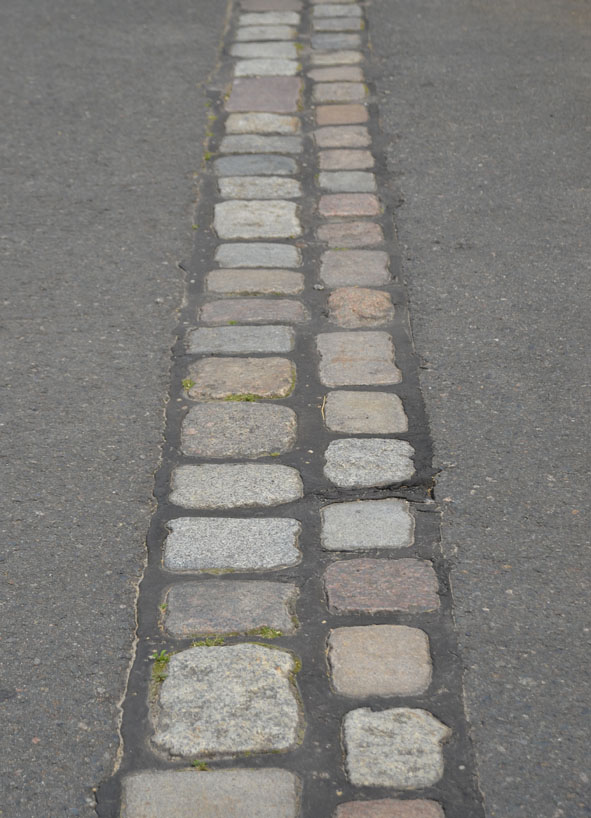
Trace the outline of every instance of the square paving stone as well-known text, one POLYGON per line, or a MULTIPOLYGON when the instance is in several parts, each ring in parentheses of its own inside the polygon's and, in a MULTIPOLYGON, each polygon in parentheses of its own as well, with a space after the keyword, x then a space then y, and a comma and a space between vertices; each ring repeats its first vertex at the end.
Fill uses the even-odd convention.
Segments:
POLYGON ((290 267, 299 267, 301 263, 301 254, 297 247, 287 244, 262 243, 245 243, 223 244, 218 247, 215 254, 215 259, 222 267, 245 268, 254 268, 263 267, 267 268, 290 267))
POLYGON ((289 407, 238 401, 225 403, 210 403, 193 406, 183 420, 181 431, 181 449, 186 455, 210 458, 255 458, 288 451, 294 446, 297 436, 297 416, 289 407))
POLYGON ((221 142, 220 153, 245 153, 258 154, 260 153, 293 154, 302 152, 302 139, 298 136, 272 135, 246 134, 224 136, 221 142))
POLYGON ((292 40, 296 37, 297 29, 294 27, 283 25, 260 25, 258 26, 249 26, 239 27, 235 34, 235 42, 292 40))
POLYGON ((432 668, 428 635, 420 629, 394 625, 372 625, 340 628, 331 631, 328 642, 328 659, 332 674, 332 682, 336 691, 343 695, 361 698, 373 696, 406 696, 419 695, 427 690, 431 682, 432 668))
POLYGON ((317 231, 318 238, 332 247, 345 248, 352 248, 370 246, 383 243, 384 237, 380 225, 371 222, 361 221, 350 221, 345 223, 323 224, 317 231))
POLYGON ((259 155, 239 155, 223 157, 215 161, 214 165, 216 174, 220 176, 268 176, 272 175, 283 176, 294 175, 297 171, 297 165, 294 159, 286 156, 261 154, 259 155))
POLYGON ((357 66, 345 65, 343 66, 335 66, 320 68, 316 68, 308 71, 308 76, 315 82, 363 82, 364 77, 362 69, 357 66))
POLYGON ((287 238, 299 236, 302 231, 297 212, 297 205, 292 202, 283 200, 271 201, 247 200, 233 200, 215 204, 214 227, 221 239, 256 238, 287 238))
POLYGON ((359 439, 351 438, 332 441, 325 452, 326 462, 324 473, 329 480, 341 488, 356 488, 395 485, 408 481, 415 473, 413 460, 414 448, 406 441, 377 438, 359 439))
POLYGON ((378 286, 390 282, 389 263, 389 257, 386 252, 374 250, 329 250, 322 255, 321 262, 321 279, 327 287, 351 286, 378 286))
POLYGON ((234 69, 235 77, 285 76, 294 76, 298 73, 300 66, 296 60, 273 59, 248 59, 237 62, 234 69))
POLYGON ((154 744, 171 755, 187 758, 282 751, 292 748, 300 741, 301 722, 299 700, 292 678, 295 670, 295 660, 290 652, 249 643, 229 646, 196 647, 173 655, 167 665, 167 676, 160 687, 155 714, 154 744))
POLYGON ((375 713, 366 707, 349 712, 345 717, 343 730, 346 760, 346 771, 349 779, 354 786, 369 786, 390 787, 403 790, 416 789, 433 785, 443 777, 444 765, 441 744, 450 736, 451 730, 427 711, 408 708, 393 708, 375 713))
POLYGON ((376 190, 375 174, 359 171, 338 171, 336 172, 321 172, 318 177, 318 185, 323 189, 338 192, 370 192, 376 190))
POLYGON ((200 318, 204 323, 221 325, 231 323, 254 324, 291 323, 300 323, 308 320, 309 314, 301 302, 295 300, 281 299, 237 299, 232 299, 210 302, 201 307, 200 318))
POLYGON ((367 127, 360 125, 352 125, 332 126, 319 127, 315 130, 314 135, 316 143, 320 148, 363 148, 368 147, 371 143, 371 139, 367 127))
POLYGON ((329 82, 327 83, 315 83, 313 90, 313 99, 315 103, 320 103, 337 102, 341 103, 354 102, 361 102, 366 98, 367 94, 366 86, 362 83, 348 82, 329 82))
POLYGON ((189 368, 189 377, 195 383, 188 391, 190 397, 195 400, 205 400, 218 401, 230 398, 236 400, 252 398, 283 398, 291 393, 295 385, 296 370, 292 360, 277 357, 255 358, 231 357, 212 357, 199 360, 189 368))
POLYGON ((317 336, 317 347, 321 358, 319 370, 321 382, 327 386, 372 385, 395 384, 401 380, 401 374, 394 362, 394 347, 391 336, 387 333, 378 331, 362 331, 358 332, 345 332, 325 333, 317 336))
POLYGON ((356 559, 336 562, 329 566, 325 573, 324 581, 329 607, 333 613, 348 613, 359 612, 371 614, 381 612, 419 613, 437 610, 439 606, 438 585, 437 578, 431 564, 427 561, 403 558, 395 560, 375 559, 356 559))
POLYGON ((353 49, 361 47, 361 38, 359 34, 333 33, 316 33, 311 36, 311 44, 313 49, 319 50, 330 50, 353 49))
MULTIPOLYGON (((296 295, 304 290, 304 278, 302 274, 285 270, 263 269, 223 269, 211 271, 206 278, 206 287, 208 292, 236 295, 296 295)), ((270 351, 286 351, 282 350, 269 350, 270 351)))
POLYGON ((323 550, 336 551, 360 551, 374 549, 397 549, 409 547, 414 543, 414 520, 409 510, 408 501, 393 498, 382 500, 369 500, 331 504, 321 509, 322 527, 321 542, 323 550))
POLYGON ((248 42, 234 43, 230 48, 230 53, 233 57, 262 59, 263 58, 292 59, 297 59, 298 55, 297 49, 295 43, 287 41, 279 42, 248 42))
POLYGON ((362 17, 362 11, 360 6, 353 2, 349 3, 339 3, 341 2, 329 3, 322 2, 314 5, 312 9, 314 17, 329 17, 352 16, 362 17))
POLYGON ((190 332, 189 336, 188 353, 193 354, 208 354, 232 353, 236 354, 255 353, 285 353, 292 350, 295 338, 292 328, 281 326, 230 326, 228 327, 203 327, 190 332))
MULTIPOLYGON (((225 106, 227 111, 232 112, 236 111, 284 113, 297 113, 302 84, 301 79, 294 77, 266 77, 264 78, 239 78, 234 81, 231 94, 225 106)), ((268 30, 271 27, 264 27, 268 30)))
POLYGON ((348 802, 339 806, 335 814, 335 818, 445 818, 442 808, 437 802, 420 799, 397 800, 393 799, 381 799, 383 800, 348 802))
POLYGON ((258 506, 267 507, 292 502, 303 497, 303 487, 300 475, 296 469, 281 465, 241 464, 204 464, 179 466, 173 471, 170 498, 171 503, 185 508, 208 509, 250 508, 258 506))
POLYGON ((264 113, 235 113, 228 116, 225 123, 225 127, 226 133, 263 133, 293 134, 300 131, 300 122, 297 117, 284 115, 264 113))
POLYGON ((171 531, 165 542, 163 564, 166 569, 172 571, 232 572, 237 571, 243 572, 276 570, 297 564, 302 557, 297 545, 302 525, 297 520, 286 518, 245 519, 204 517, 206 518, 179 518, 168 521, 166 525, 171 531))
POLYGON ((374 157, 369 151, 361 149, 330 149, 321 151, 318 156, 319 166, 321 170, 332 171, 362 169, 372 168, 374 165, 374 157))
POLYGON ((392 321, 394 317, 394 308, 389 293, 383 291, 358 287, 336 288, 328 298, 329 317, 330 321, 344 328, 352 328, 375 327, 383 325, 392 321))
POLYGON ((319 213, 325 218, 336 217, 367 216, 380 215, 381 209, 379 199, 374 194, 360 193, 339 193, 337 194, 328 194, 321 196, 318 206, 319 213))
POLYGON ((327 426, 331 431, 355 434, 393 434, 408 431, 408 422, 400 397, 392 393, 380 392, 356 391, 332 391, 327 396, 325 407, 325 421, 327 426))
POLYGON ((314 17, 313 22, 313 27, 316 32, 338 32, 361 31, 364 29, 364 22, 359 18, 351 16, 349 17, 342 16, 329 18, 314 17))
POLYGON ((297 777, 286 771, 277 769, 204 771, 197 774, 194 769, 179 771, 149 771, 126 776, 122 784, 121 818, 196 818, 196 808, 200 818, 296 818, 299 813, 299 789, 297 777))
POLYGON ((286 10, 299 11, 302 6, 301 0, 241 0, 240 4, 243 11, 251 11, 255 12, 270 11, 277 11, 286 10))
POLYGON ((286 11, 275 10, 256 13, 242 13, 239 18, 239 26, 260 25, 299 25, 300 20, 300 16, 297 12, 291 11, 286 11))
POLYGON ((354 64, 361 63, 364 59, 364 54, 357 50, 335 50, 324 52, 312 52, 311 57, 311 61, 313 65, 323 66, 327 65, 354 64))
POLYGON ((281 199, 301 197, 302 193, 300 183, 294 179, 278 176, 238 176, 234 177, 223 177, 218 180, 218 185, 222 197, 229 199, 281 199))
POLYGON ((293 584, 263 581, 211 580, 173 585, 166 598, 165 628, 175 637, 184 638, 200 635, 245 633, 264 627, 275 629, 283 633, 291 633, 295 631, 294 619, 298 588, 293 584))

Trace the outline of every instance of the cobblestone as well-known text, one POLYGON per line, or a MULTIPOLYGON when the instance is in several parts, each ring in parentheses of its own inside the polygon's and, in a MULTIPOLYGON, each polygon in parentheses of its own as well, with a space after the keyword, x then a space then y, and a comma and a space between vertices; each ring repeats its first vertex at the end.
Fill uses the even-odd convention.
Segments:
POLYGON ((279 11, 283 10, 296 11, 300 11, 302 6, 301 0, 241 0, 241 5, 242 11, 260 12, 267 11, 279 11))
POLYGON ((242 13, 239 18, 239 26, 280 25, 291 25, 295 26, 299 25, 300 17, 298 13, 291 11, 277 11, 273 10, 260 13, 242 13))
POLYGON ((188 389, 190 397, 195 400, 207 400, 214 401, 255 397, 262 398, 283 398, 291 393, 295 384, 295 365, 289 359, 277 357, 253 358, 234 357, 228 358, 216 357, 201 359, 189 367, 189 377, 195 384, 188 389))
POLYGON ((222 197, 229 199, 277 199, 296 198, 302 195, 300 184, 297 180, 279 176, 238 176, 234 177, 225 177, 218 179, 218 185, 222 197))
POLYGON ((314 18, 313 23, 314 30, 320 32, 340 32, 361 31, 364 27, 363 20, 352 16, 348 17, 341 16, 332 18, 314 18))
POLYGON ((372 141, 366 127, 362 125, 329 125, 323 127, 317 128, 314 133, 316 144, 321 148, 361 148, 368 147, 372 141))
MULTIPOLYGON (((301 87, 301 79, 293 77, 266 77, 264 78, 239 78, 234 81, 230 96, 225 105, 227 112, 254 112, 297 113, 301 87)), ((268 32, 273 27, 265 27, 268 32)), ((278 39, 275 37, 269 37, 266 39, 278 39)))
POLYGON ((376 327, 392 321, 394 317, 394 308, 389 293, 378 290, 356 287, 336 288, 329 297, 328 302, 330 320, 341 327, 348 328, 376 327))
POLYGON ((275 570, 297 564, 301 558, 298 543, 301 527, 298 521, 291 519, 251 519, 205 517, 207 518, 179 518, 168 521, 167 526, 171 531, 165 541, 163 566, 170 571, 183 571, 222 572, 275 570))
POLYGON ((326 464, 324 470, 325 476, 340 488, 354 488, 384 486, 404 483, 414 475, 414 465, 412 461, 414 450, 408 442, 404 441, 378 438, 364 439, 351 438, 332 441, 326 451, 326 464))
POLYGON ((362 250, 329 250, 322 255, 321 264, 321 278, 328 287, 353 286, 377 286, 388 283, 390 279, 388 267, 389 259, 388 254, 382 251, 362 250))
POLYGON ((321 543, 323 549, 333 551, 361 551, 375 549, 398 549, 410 547, 414 541, 414 519, 410 513, 407 501, 394 498, 381 500, 368 500, 330 504, 321 510, 322 524, 321 543))
POLYGON ((215 205, 214 227, 221 239, 256 238, 286 238, 299 236, 301 232, 301 227, 297 213, 297 205, 292 202, 283 200, 269 201, 247 200, 230 200, 215 205))
POLYGON ((320 152, 318 156, 319 168, 322 170, 335 171, 360 170, 374 167, 374 157, 369 151, 361 149, 328 149, 320 152))
POLYGON ((383 800, 349 802, 338 807, 334 818, 445 818, 442 808, 437 802, 420 799, 397 800, 393 799, 381 799, 383 800))
MULTIPOLYGON (((207 291, 216 293, 238 295, 296 295, 304 289, 304 279, 302 274, 286 270, 234 268, 236 269, 224 269, 211 271, 207 276, 206 281, 207 291)), ((285 351, 283 350, 268 350, 272 351, 285 351)))
POLYGON ((362 42, 359 34, 324 33, 312 34, 311 41, 312 49, 323 50, 330 50, 353 49, 358 48, 362 42))
POLYGON ((384 242, 384 237, 380 225, 371 222, 363 221, 355 222, 325 224, 318 228, 317 233, 319 239, 325 242, 330 246, 337 248, 352 248, 372 246, 384 242))
POLYGON ((298 136, 272 135, 246 134, 224 136, 221 142, 220 153, 239 154, 243 153, 254 154, 272 153, 277 154, 293 154, 300 153, 302 149, 302 139, 298 136))
POLYGON ((364 100, 367 95, 366 87, 363 83, 355 82, 321 82, 314 85, 313 93, 313 97, 316 103, 339 102, 359 102, 364 100))
POLYGON ((313 17, 329 17, 352 16, 361 17, 362 12, 360 6, 353 2, 351 3, 320 3, 314 6, 313 7, 313 17))
POLYGON ((295 43, 284 41, 278 42, 234 43, 230 49, 230 54, 235 57, 260 59, 265 58, 292 59, 297 59, 298 54, 295 43))
POLYGON ((336 192, 371 192, 376 190, 376 183, 374 174, 360 171, 339 171, 335 172, 320 172, 318 179, 319 188, 336 192))
POLYGON ((325 105, 316 107, 316 122, 319 127, 328 126, 348 126, 364 123, 368 120, 368 112, 366 107, 361 104, 348 104, 344 105, 325 105))
POLYGON ((297 435, 297 419, 295 413, 289 407, 247 402, 232 402, 217 404, 210 403, 193 406, 183 420, 181 431, 181 447, 184 454, 208 458, 255 458, 288 451, 295 443, 297 435))
POLYGON ((312 64, 317 66, 340 64, 356 64, 362 62, 364 59, 362 52, 355 50, 335 50, 337 51, 319 52, 312 52, 311 57, 312 64))
POLYGON ((286 750, 297 744, 301 727, 298 699, 291 678, 296 666, 291 653, 253 644, 241 644, 221 647, 196 647, 171 656, 167 666, 167 677, 160 687, 155 715, 154 744, 174 756, 189 758, 204 756, 225 756, 243 753, 261 753, 286 750))
POLYGON ((355 391, 343 391, 331 391, 327 396, 325 407, 325 421, 328 429, 332 431, 354 434, 393 434, 406 432, 408 428, 408 421, 399 397, 395 394, 383 392, 355 391))
POLYGON ((249 508, 258 506, 265 507, 274 506, 294 501, 303 497, 303 486, 298 470, 281 465, 236 464, 205 464, 179 466, 172 473, 170 500, 173 504, 186 508, 207 509, 249 508))
POLYGON ((284 76, 294 76, 298 73, 299 65, 296 60, 278 59, 270 59, 262 58, 260 59, 249 59, 240 61, 236 63, 234 71, 236 77, 284 76))
POLYGON ((372 625, 340 628, 330 632, 328 657, 332 675, 332 682, 336 691, 343 695, 361 698, 373 696, 412 696, 424 693, 430 685, 432 670, 428 637, 422 630, 405 626, 391 625, 372 625))
POLYGON ((294 584, 264 581, 208 580, 178 584, 171 588, 166 598, 165 626, 170 634, 181 639, 201 635, 245 633, 262 628, 270 628, 287 634, 295 631, 294 619, 295 607, 298 591, 294 584))
POLYGON ((274 175, 281 176, 288 176, 296 173, 297 165, 294 159, 286 156, 260 154, 262 155, 239 155, 223 157, 215 161, 214 168, 218 176, 270 176, 274 175))
POLYGON ((264 113, 243 113, 237 114, 235 113, 228 116, 225 123, 225 127, 226 133, 259 133, 264 134, 268 133, 293 134, 300 132, 300 122, 297 117, 285 115, 264 113))
POLYGON ((236 298, 211 302, 204 305, 200 312, 200 319, 205 323, 215 324, 244 323, 266 324, 271 323, 299 323, 308 320, 308 314, 301 302, 295 300, 281 299, 240 299, 236 298))
POLYGON ((294 40, 297 30, 293 27, 282 25, 260 25, 258 26, 250 26, 238 28, 235 35, 236 42, 259 41, 294 40))
POLYGON ((452 732, 427 711, 407 708, 394 708, 378 712, 364 708, 349 712, 344 718, 344 740, 346 755, 346 771, 351 783, 356 786, 380 786, 406 790, 432 786, 442 777, 444 768, 441 744, 452 732))
POLYGON ((390 334, 381 331, 369 332, 340 332, 320 334, 317 338, 317 345, 321 358, 319 371, 321 382, 327 386, 374 385, 395 384, 401 380, 401 374, 394 362, 394 348, 390 334))
POLYGON ((299 267, 301 263, 301 253, 294 245, 267 243, 244 243, 224 244, 218 247, 215 253, 215 259, 222 267, 245 268, 254 268, 263 267, 267 268, 290 267, 299 267))
POLYGON ((341 66, 320 68, 313 69, 308 72, 308 76, 315 82, 363 82, 363 71, 357 66, 345 65, 341 66))
POLYGON ((334 193, 321 196, 318 207, 319 212, 324 218, 337 217, 347 217, 370 216, 380 215, 381 210, 380 203, 378 199, 375 195, 366 193, 334 193))

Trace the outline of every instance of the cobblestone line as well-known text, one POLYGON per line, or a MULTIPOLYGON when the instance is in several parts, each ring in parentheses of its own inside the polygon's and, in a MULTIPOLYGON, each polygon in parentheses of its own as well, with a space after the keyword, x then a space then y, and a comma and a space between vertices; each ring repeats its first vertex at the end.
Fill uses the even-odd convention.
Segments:
POLYGON ((481 818, 461 693, 461 667, 455 645, 447 571, 439 549, 439 517, 432 493, 431 445, 420 391, 385 170, 363 4, 347 0, 305 3, 301 0, 242 0, 234 6, 221 69, 210 93, 212 127, 202 177, 195 252, 187 265, 187 298, 181 315, 162 465, 155 479, 156 510, 148 536, 149 559, 138 602, 138 649, 125 702, 122 730, 125 745, 120 770, 99 788, 98 813, 103 818, 423 818, 481 818))

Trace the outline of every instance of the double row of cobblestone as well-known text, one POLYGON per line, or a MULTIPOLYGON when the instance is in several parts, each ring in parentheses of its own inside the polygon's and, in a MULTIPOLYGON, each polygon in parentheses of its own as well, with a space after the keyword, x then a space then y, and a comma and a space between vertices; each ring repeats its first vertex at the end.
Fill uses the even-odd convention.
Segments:
POLYGON ((330 816, 304 796, 310 779, 323 776, 332 792, 334 818, 442 818, 442 804, 421 794, 444 776, 443 746, 451 729, 413 699, 427 700, 433 676, 432 646, 417 617, 439 615, 439 584, 431 562, 416 555, 413 504, 391 493, 417 476, 408 418, 397 388, 403 377, 395 357, 392 327, 407 331, 395 305, 369 126, 368 89, 363 75, 365 26, 362 5, 344 0, 311 3, 309 51, 295 44, 302 18, 301 0, 243 0, 229 50, 235 76, 222 110, 224 133, 212 164, 218 192, 213 208, 214 260, 204 277, 196 327, 188 332, 180 452, 183 461, 172 470, 162 570, 169 583, 161 604, 163 633, 173 649, 155 652, 151 697, 151 745, 157 764, 124 777, 121 814, 126 818, 284 818, 330 816), (326 744, 342 748, 342 768, 305 773, 298 769, 297 752, 314 722, 333 701, 343 711, 326 731, 326 744), (303 637, 318 657, 309 668, 298 647, 303 637))

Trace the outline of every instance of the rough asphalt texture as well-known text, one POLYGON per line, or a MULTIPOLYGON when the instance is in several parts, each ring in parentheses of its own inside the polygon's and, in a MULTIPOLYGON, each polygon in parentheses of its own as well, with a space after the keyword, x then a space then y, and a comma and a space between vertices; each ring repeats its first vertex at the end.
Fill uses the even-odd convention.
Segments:
POLYGON ((390 180, 404 199, 396 214, 417 348, 425 362, 423 381, 440 474, 435 495, 444 507, 444 548, 456 564, 452 576, 469 711, 488 815, 500 818, 580 818, 591 815, 588 743, 591 732, 589 677, 589 555, 588 492, 589 407, 590 223, 591 216, 589 144, 590 134, 591 6, 569 0, 499 0, 495 3, 460 0, 375 0, 368 8, 382 124, 389 136, 390 180))
POLYGON ((2 583, 0 674, 0 815, 9 818, 58 818, 62 816, 94 816, 92 787, 110 774, 118 744, 117 705, 124 688, 132 644, 136 582, 142 570, 154 472, 158 462, 176 311, 182 299, 180 260, 190 255, 194 173, 199 169, 207 120, 203 85, 214 66, 226 8, 220 0, 103 0, 99 2, 8 0, 3 4, 0 48, 3 82, 3 250, 1 344, 2 491, 0 495, 0 579, 2 583))

